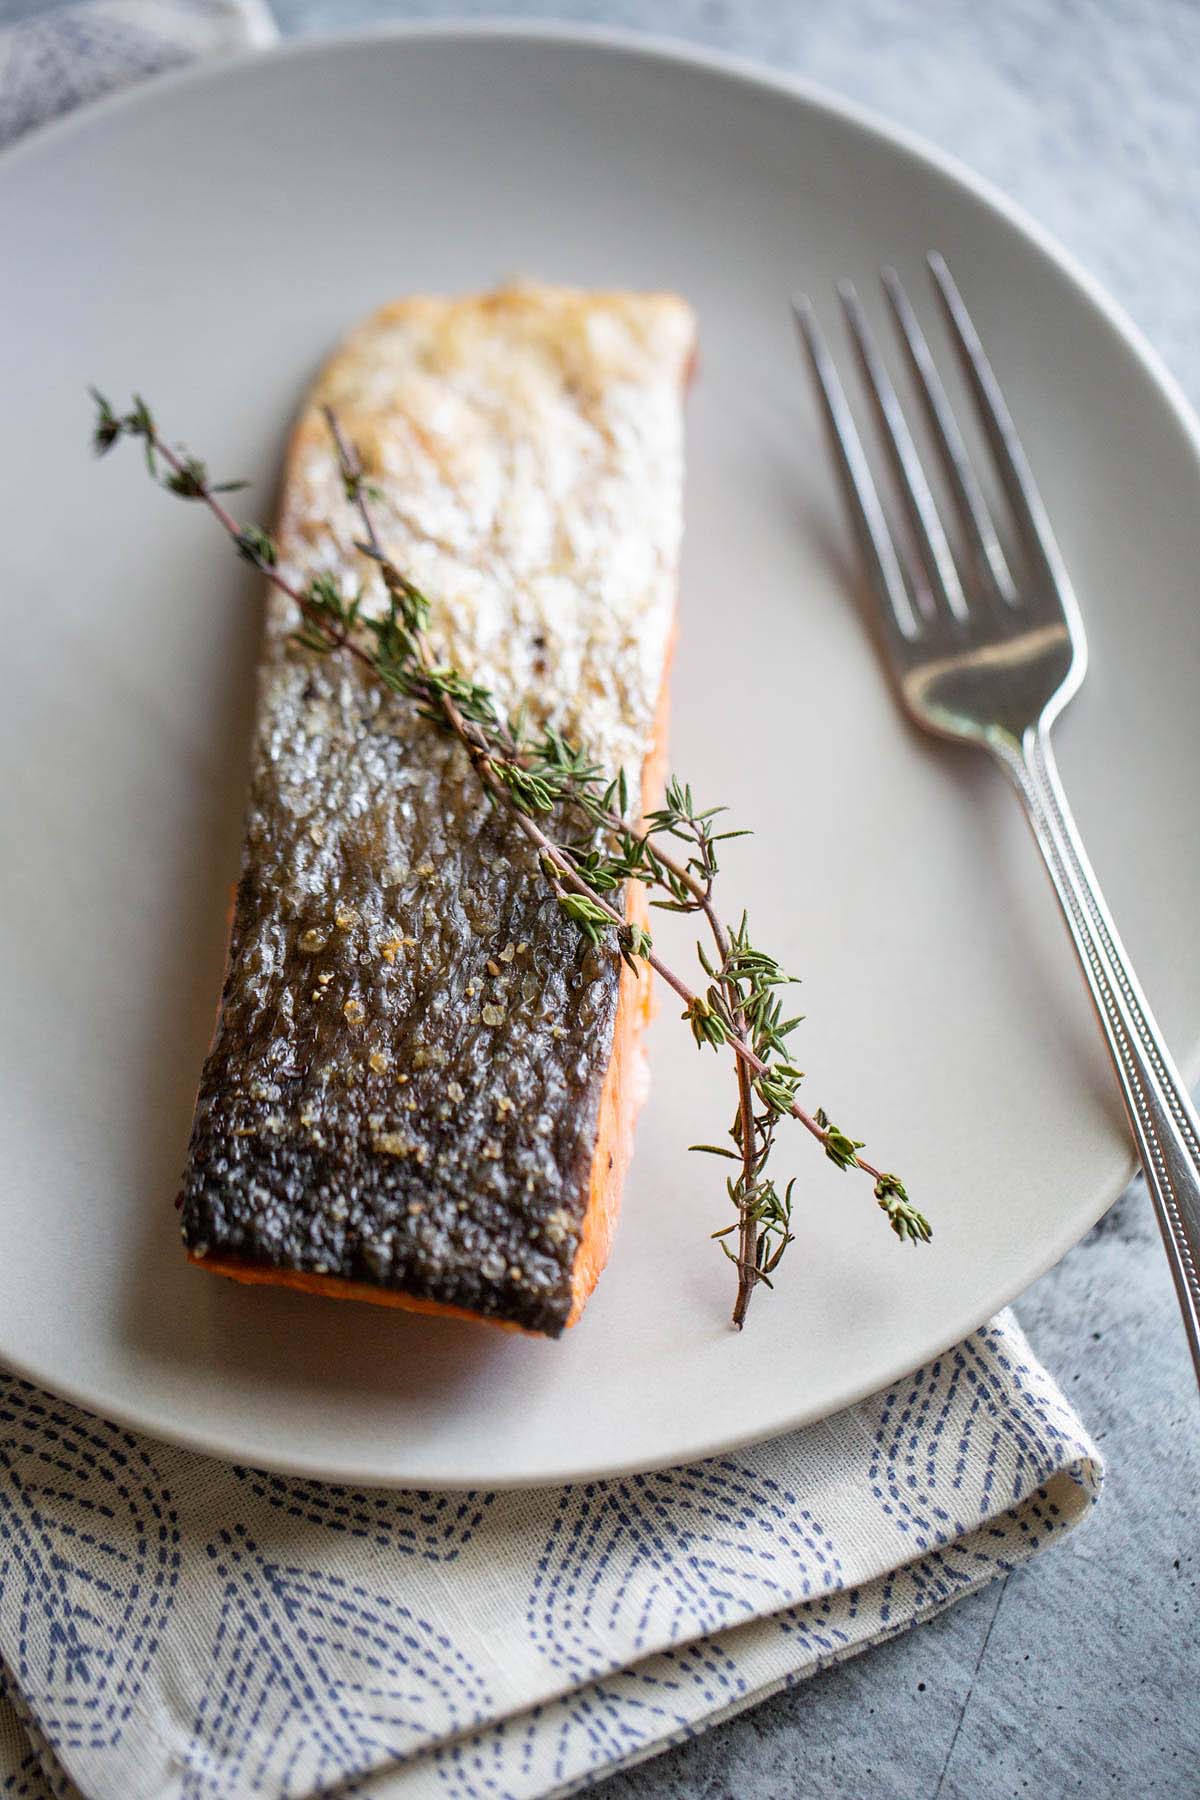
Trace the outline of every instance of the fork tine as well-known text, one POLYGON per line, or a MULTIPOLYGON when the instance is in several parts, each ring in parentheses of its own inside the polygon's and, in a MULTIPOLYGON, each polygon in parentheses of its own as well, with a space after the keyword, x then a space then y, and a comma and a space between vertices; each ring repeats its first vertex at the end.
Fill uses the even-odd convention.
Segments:
POLYGON ((1016 590, 987 506, 923 331, 895 268, 882 269, 881 280, 943 465, 964 532, 982 574, 996 595, 1010 606, 1017 603, 1016 590))
POLYGON ((920 554, 922 571, 935 599, 961 623, 967 619, 966 603, 952 555, 937 509, 898 399, 867 324, 854 285, 844 281, 838 285, 838 293, 893 472, 920 554))
POLYGON ((1078 615, 1077 603, 1043 504, 997 380, 961 296, 942 256, 934 251, 926 258, 1011 508, 1032 562, 1051 593, 1075 619, 1078 615))
POLYGON ((797 294, 791 302, 801 344, 808 356, 821 400, 830 442, 860 546, 876 590, 885 630, 910 644, 920 633, 878 494, 843 390, 807 296, 797 294))

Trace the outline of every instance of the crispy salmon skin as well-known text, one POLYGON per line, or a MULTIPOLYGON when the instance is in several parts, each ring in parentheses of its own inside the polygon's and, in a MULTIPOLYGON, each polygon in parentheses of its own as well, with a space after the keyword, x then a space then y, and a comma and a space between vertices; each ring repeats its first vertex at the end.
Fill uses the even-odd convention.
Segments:
MULTIPOLYGON (((560 913, 513 822, 487 805, 462 749, 343 653, 325 658, 296 646, 294 603, 273 589, 268 603, 242 860, 218 1027, 201 1082, 181 1201, 184 1245, 194 1262, 228 1276, 473 1317, 554 1337, 578 1316, 607 1257, 644 1080, 640 1039, 649 1009, 649 971, 635 978, 608 947, 595 950, 560 913)), ((652 801, 660 784, 681 522, 682 398, 695 338, 691 311, 676 297, 520 285, 475 298, 411 298, 386 307, 354 331, 324 369, 293 432, 277 534, 282 570, 298 583, 332 572, 350 594, 366 582, 365 612, 383 607, 376 572, 353 548, 361 534, 321 409, 332 405, 363 461, 385 551, 431 598, 430 635, 446 659, 492 689, 503 712, 525 702, 652 801)), ((643 917, 641 891, 629 889, 628 915, 643 917)))

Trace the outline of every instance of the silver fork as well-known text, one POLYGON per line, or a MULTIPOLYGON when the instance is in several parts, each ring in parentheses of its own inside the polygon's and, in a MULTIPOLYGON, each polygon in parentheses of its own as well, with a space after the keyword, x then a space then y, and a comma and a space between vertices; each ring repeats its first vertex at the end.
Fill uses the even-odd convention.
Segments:
POLYGON ((917 724, 939 736, 983 747, 999 762, 1020 796, 1061 906, 1111 1054, 1170 1262, 1198 1380, 1200 1376, 1200 1120, 1143 995, 1085 852, 1060 781, 1051 745, 1051 727, 1083 681, 1088 653, 1079 608, 1002 394, 954 281, 940 255, 929 256, 930 271, 1015 524, 1024 560, 1019 572, 1010 567, 920 325, 894 270, 883 271, 883 286, 945 476, 960 548, 953 552, 908 426, 852 286, 842 283, 839 295, 911 540, 907 552, 892 534, 835 369, 806 296, 793 301, 802 344, 811 363, 850 514, 878 604, 877 624, 885 659, 899 699, 917 724))

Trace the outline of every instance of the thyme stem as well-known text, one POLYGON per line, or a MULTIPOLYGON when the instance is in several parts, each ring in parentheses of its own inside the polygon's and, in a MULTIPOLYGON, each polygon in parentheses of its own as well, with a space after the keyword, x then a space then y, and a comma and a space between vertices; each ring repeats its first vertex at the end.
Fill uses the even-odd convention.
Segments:
POLYGON ((791 1241, 791 1181, 781 1196, 766 1171, 779 1121, 788 1116, 801 1124, 839 1168, 858 1168, 874 1180, 876 1200, 900 1240, 928 1241, 931 1227, 909 1200, 900 1178, 877 1168, 860 1154, 863 1146, 833 1125, 823 1111, 807 1112, 796 1095, 803 1074, 790 1062, 785 1041, 800 1020, 783 1021, 775 989, 791 981, 774 959, 751 942, 745 916, 736 931, 723 919, 713 899, 718 842, 739 834, 712 830, 716 810, 697 811, 688 788, 671 781, 662 807, 631 824, 624 775, 603 786, 600 771, 549 726, 531 743, 522 720, 504 721, 487 690, 439 662, 427 632, 429 602, 389 560, 375 522, 362 463, 331 407, 324 408, 346 494, 357 509, 365 537, 356 547, 377 565, 388 597, 387 619, 360 618, 361 595, 348 602, 331 576, 316 576, 302 589, 279 571, 274 540, 257 526, 241 526, 217 495, 239 484, 212 484, 202 462, 166 444, 143 400, 122 416, 95 392, 98 413, 93 442, 101 454, 126 435, 142 440, 150 473, 157 478, 158 458, 171 473, 161 484, 181 497, 204 503, 244 557, 295 603, 303 624, 296 641, 316 654, 346 651, 393 691, 414 698, 423 713, 459 738, 484 789, 528 840, 561 908, 596 946, 610 930, 622 958, 634 969, 643 960, 680 999, 697 1042, 733 1052, 738 1109, 729 1134, 737 1150, 692 1146, 739 1162, 740 1174, 726 1184, 737 1218, 716 1237, 737 1229, 737 1252, 725 1251, 739 1272, 732 1322, 741 1329, 757 1285, 766 1284, 791 1241), (698 958, 711 984, 700 992, 659 955, 648 932, 629 921, 607 896, 636 879, 668 896, 652 904, 702 917, 713 942, 715 964, 698 948, 698 958), (538 822, 553 815, 574 817, 584 828, 584 837, 563 842, 538 822), (664 836, 685 843, 685 857, 665 850, 664 836))

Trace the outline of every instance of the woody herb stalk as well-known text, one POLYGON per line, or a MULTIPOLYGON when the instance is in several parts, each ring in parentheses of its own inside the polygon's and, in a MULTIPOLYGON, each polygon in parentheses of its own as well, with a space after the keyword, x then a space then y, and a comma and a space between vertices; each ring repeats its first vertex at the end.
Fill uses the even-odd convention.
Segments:
POLYGON ((718 846, 743 832, 715 829, 722 808, 699 809, 688 785, 672 779, 661 806, 639 820, 632 811, 624 772, 609 780, 585 752, 548 725, 532 731, 525 713, 505 720, 488 690, 439 657, 429 630, 430 602, 387 557, 373 512, 380 499, 333 413, 326 413, 347 497, 358 509, 364 537, 355 546, 379 573, 387 603, 382 615, 362 610, 363 590, 348 598, 332 575, 318 575, 301 588, 281 574, 274 538, 258 526, 240 524, 219 497, 245 484, 212 482, 203 461, 168 445, 140 397, 122 415, 96 393, 93 443, 102 454, 127 437, 141 442, 150 474, 174 495, 206 504, 245 559, 292 599, 300 615, 295 641, 312 655, 345 654, 359 661, 388 689, 413 701, 422 717, 460 740, 484 791, 535 849, 539 869, 562 911, 597 948, 609 943, 634 971, 646 963, 676 993, 697 1044, 733 1054, 738 1101, 727 1144, 694 1144, 693 1149, 729 1159, 737 1166, 726 1183, 734 1217, 715 1236, 738 1273, 733 1321, 740 1329, 757 1286, 768 1286, 792 1238, 793 1177, 781 1191, 769 1167, 779 1126, 788 1117, 800 1122, 839 1169, 859 1169, 873 1180, 875 1198, 901 1241, 927 1242, 932 1231, 896 1176, 875 1167, 860 1154, 864 1145, 837 1128, 820 1108, 810 1114, 798 1101, 802 1077, 787 1044, 801 1019, 784 1017, 780 991, 795 981, 752 939, 746 915, 732 928, 717 908, 718 846), (615 905, 632 879, 656 895, 651 905, 702 919, 711 947, 696 946, 703 982, 689 981, 661 958, 649 933, 615 905))

